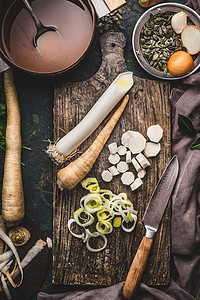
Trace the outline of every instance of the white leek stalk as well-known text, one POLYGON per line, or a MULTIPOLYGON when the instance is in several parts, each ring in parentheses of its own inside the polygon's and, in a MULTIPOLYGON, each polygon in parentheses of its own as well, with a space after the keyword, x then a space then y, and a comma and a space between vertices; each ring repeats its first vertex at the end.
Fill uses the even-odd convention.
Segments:
POLYGON ((78 125, 74 128, 62 138, 55 144, 50 144, 47 150, 47 154, 52 158, 58 163, 63 163, 78 146, 94 131, 103 120, 111 111, 127 92, 129 91, 133 84, 133 79, 132 72, 125 72, 118 75, 117 77, 94 105, 91 109, 78 125))

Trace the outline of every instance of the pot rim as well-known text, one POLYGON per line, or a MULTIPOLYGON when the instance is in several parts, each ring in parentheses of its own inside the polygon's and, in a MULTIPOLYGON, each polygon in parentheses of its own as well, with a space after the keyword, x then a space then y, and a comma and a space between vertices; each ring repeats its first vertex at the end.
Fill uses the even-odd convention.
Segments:
MULTIPOLYGON (((95 29, 96 17, 95 10, 93 4, 91 0, 85 0, 89 5, 89 11, 91 15, 92 19, 92 35, 89 43, 86 49, 80 57, 71 65, 63 69, 53 72, 38 72, 29 70, 22 67, 18 65, 8 57, 2 47, 0 49, 0 56, 3 60, 5 62, 10 66, 11 66, 21 71, 25 72, 29 74, 36 75, 44 76, 48 75, 49 76, 53 76, 61 74, 67 72, 71 70, 76 66, 83 60, 87 53, 93 41, 95 33, 95 29)), ((10 8, 18 0, 14 0, 8 8, 6 12, 7 13, 10 8)), ((4 20, 6 16, 6 15, 5 15, 4 20)))

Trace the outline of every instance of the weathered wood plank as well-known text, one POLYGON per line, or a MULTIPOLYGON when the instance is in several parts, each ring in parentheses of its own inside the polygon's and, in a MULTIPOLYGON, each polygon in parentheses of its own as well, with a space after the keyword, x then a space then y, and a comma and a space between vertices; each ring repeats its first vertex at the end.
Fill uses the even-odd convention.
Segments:
MULTIPOLYGON (((134 76, 134 85, 130 92, 130 100, 124 112, 99 157, 95 163, 89 175, 98 179, 101 187, 112 190, 116 194, 123 191, 127 193, 138 212, 138 223, 135 231, 130 234, 125 234, 122 229, 116 229, 108 238, 108 247, 100 253, 90 253, 79 239, 73 238, 68 231, 67 224, 69 218, 73 217, 73 213, 79 206, 80 198, 87 193, 80 185, 70 191, 60 192, 56 185, 56 174, 59 168, 54 165, 54 178, 53 189, 54 193, 53 220, 53 266, 52 281, 57 284, 110 285, 125 280, 128 270, 144 233, 144 228, 141 221, 147 204, 161 174, 171 157, 171 131, 170 108, 168 101, 170 89, 169 84, 165 82, 141 79, 134 76), (123 185, 120 180, 120 176, 116 176, 110 184, 101 181, 101 172, 109 166, 107 144, 116 141, 119 145, 122 133, 128 130, 137 130, 145 136, 148 126, 159 123, 164 130, 164 136, 161 143, 162 149, 157 158, 148 159, 153 163, 148 169, 143 186, 137 191, 132 193, 129 188, 123 185)), ((102 64, 98 72, 87 81, 79 83, 64 83, 55 85, 54 119, 54 139, 61 137, 75 126, 85 115, 103 92, 118 74, 126 70, 123 54, 123 49, 125 45, 125 39, 122 33, 105 34, 101 39, 102 55, 102 64)), ((170 202, 153 245, 148 265, 144 275, 143 282, 152 285, 164 285, 169 283, 170 275, 170 202)), ((79 148, 80 152, 85 151, 92 142, 108 120, 109 115, 99 127, 79 148)), ((81 155, 77 154, 74 159, 81 155)))

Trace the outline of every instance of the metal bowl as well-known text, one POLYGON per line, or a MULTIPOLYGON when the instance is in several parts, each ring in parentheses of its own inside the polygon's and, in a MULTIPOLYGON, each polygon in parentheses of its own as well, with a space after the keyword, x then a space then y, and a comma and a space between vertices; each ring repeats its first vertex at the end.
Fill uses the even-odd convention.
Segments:
POLYGON ((182 11, 184 11, 188 16, 188 24, 193 24, 197 26, 198 27, 200 27, 200 17, 195 11, 188 7, 184 5, 176 3, 169 3, 165 4, 160 4, 153 7, 149 9, 141 16, 137 22, 133 31, 132 39, 132 43, 133 51, 135 55, 137 60, 144 70, 145 70, 152 75, 158 78, 162 79, 173 80, 185 78, 195 72, 200 66, 200 53, 194 57, 193 56, 194 62, 194 66, 193 70, 189 73, 183 76, 176 77, 168 73, 164 76, 163 72, 156 69, 149 65, 149 64, 145 59, 143 56, 140 41, 140 34, 143 27, 145 23, 149 20, 150 16, 150 14, 155 15, 161 13, 169 12, 176 13, 182 11))

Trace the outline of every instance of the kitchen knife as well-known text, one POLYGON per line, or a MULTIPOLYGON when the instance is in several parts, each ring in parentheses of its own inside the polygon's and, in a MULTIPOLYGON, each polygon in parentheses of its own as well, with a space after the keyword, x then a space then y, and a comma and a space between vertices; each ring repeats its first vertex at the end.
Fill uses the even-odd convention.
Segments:
POLYGON ((141 280, 148 258, 155 234, 157 231, 167 205, 169 199, 172 192, 178 175, 178 171, 179 167, 178 160, 176 156, 174 156, 169 163, 163 173, 158 183, 148 204, 142 221, 145 227, 146 231, 145 235, 142 240, 132 263, 125 282, 122 293, 124 298, 128 300, 132 299, 136 291, 137 287, 141 280))

